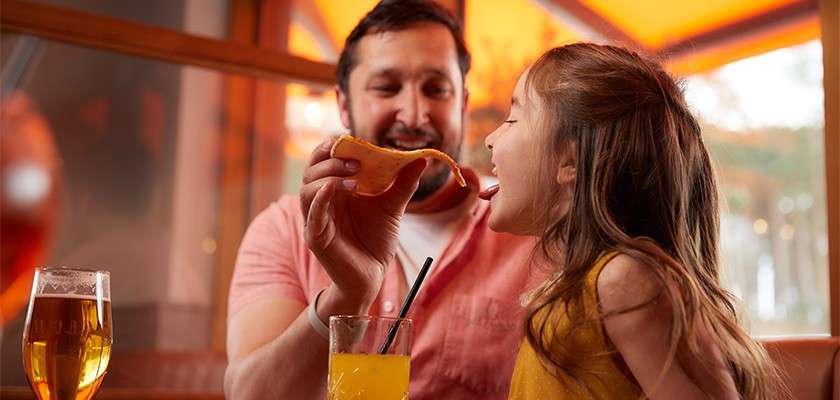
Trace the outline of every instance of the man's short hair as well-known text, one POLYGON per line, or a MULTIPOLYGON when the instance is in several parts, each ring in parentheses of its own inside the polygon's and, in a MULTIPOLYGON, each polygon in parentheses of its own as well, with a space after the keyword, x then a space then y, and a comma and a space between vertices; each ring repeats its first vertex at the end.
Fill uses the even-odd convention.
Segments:
POLYGON ((456 46, 460 71, 463 82, 470 67, 471 57, 466 47, 461 26, 447 10, 433 1, 429 0, 382 0, 360 21, 347 38, 338 62, 336 74, 338 85, 343 92, 348 93, 349 77, 350 73, 357 64, 356 52, 358 43, 364 36, 370 33, 402 30, 421 23, 434 23, 442 25, 450 31, 456 46))

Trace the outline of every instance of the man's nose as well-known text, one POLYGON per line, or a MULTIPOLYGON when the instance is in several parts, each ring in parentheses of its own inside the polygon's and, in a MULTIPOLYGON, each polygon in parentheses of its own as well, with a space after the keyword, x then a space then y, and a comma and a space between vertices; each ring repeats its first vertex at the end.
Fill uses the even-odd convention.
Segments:
POLYGON ((396 119, 407 127, 412 129, 420 127, 429 121, 429 108, 428 99, 425 98, 420 90, 412 88, 406 88, 400 95, 396 119))

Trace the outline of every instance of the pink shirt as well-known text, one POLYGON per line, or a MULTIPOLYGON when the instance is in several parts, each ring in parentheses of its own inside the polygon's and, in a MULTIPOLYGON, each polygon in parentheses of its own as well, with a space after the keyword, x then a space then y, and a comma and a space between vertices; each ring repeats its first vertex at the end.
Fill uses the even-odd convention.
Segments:
MULTIPOLYGON (((523 310, 519 302, 520 296, 531 284, 528 260, 535 243, 534 239, 493 232, 487 226, 489 203, 477 200, 424 283, 409 313, 414 325, 411 372, 410 397, 414 400, 450 398, 465 399, 506 399, 515 359, 521 339, 523 310)), ((242 242, 236 263, 229 299, 229 317, 254 300, 269 297, 286 297, 308 304, 320 290, 330 284, 329 277, 306 245, 303 234, 303 222, 298 197, 284 196, 259 215, 250 226, 242 242)), ((382 288, 370 311, 372 315, 396 316, 401 303, 400 286, 405 277, 396 260, 388 267, 382 288)))

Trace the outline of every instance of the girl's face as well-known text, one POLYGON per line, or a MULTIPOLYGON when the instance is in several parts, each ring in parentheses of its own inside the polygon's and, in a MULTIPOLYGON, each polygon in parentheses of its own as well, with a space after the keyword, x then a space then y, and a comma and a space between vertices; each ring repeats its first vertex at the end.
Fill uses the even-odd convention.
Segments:
POLYGON ((485 143, 492 153, 493 174, 498 178, 498 184, 491 187, 481 193, 480 198, 491 201, 491 213, 488 224, 494 231, 525 235, 539 235, 541 230, 561 217, 567 212, 570 200, 571 188, 574 182, 574 166, 569 158, 562 158, 559 166, 550 167, 555 170, 547 174, 540 169, 552 166, 543 160, 546 140, 536 129, 541 107, 539 97, 532 90, 526 96, 525 87, 528 70, 519 79, 514 90, 509 118, 485 139, 485 143), (538 199, 539 194, 547 191, 539 189, 540 185, 562 185, 562 195, 555 199, 538 199), (548 207, 552 209, 549 214, 537 207, 548 207), (557 178, 546 182, 541 182, 548 176, 557 178), (546 215, 551 215, 550 221, 544 221, 546 215))
POLYGON ((492 153, 493 174, 498 178, 498 185, 490 188, 482 193, 482 198, 491 200, 490 228, 496 231, 525 235, 536 234, 534 221, 536 216, 533 209, 535 197, 540 155, 537 143, 539 142, 534 130, 537 114, 536 95, 526 96, 524 85, 528 72, 526 71, 519 79, 514 89, 509 117, 506 121, 486 138, 485 143, 492 153))

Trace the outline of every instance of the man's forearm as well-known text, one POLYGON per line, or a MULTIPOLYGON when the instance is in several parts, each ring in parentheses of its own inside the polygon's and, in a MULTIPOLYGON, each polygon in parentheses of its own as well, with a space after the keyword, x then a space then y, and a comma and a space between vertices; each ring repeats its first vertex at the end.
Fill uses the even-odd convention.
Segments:
MULTIPOLYGON (((311 324, 305 308, 282 334, 267 344, 238 360, 231 360, 225 375, 225 392, 228 399, 255 399, 274 398, 319 399, 325 398, 328 361, 328 340, 318 334, 311 324)), ((318 315, 355 314, 366 313, 368 306, 340 295, 331 287, 322 294, 318 306, 318 315)))
POLYGON ((325 397, 328 359, 328 341, 317 333, 310 325, 305 310, 295 320, 280 336, 266 345, 241 359, 230 363, 225 374, 225 391, 227 399, 240 400, 275 398, 320 399, 325 397))

